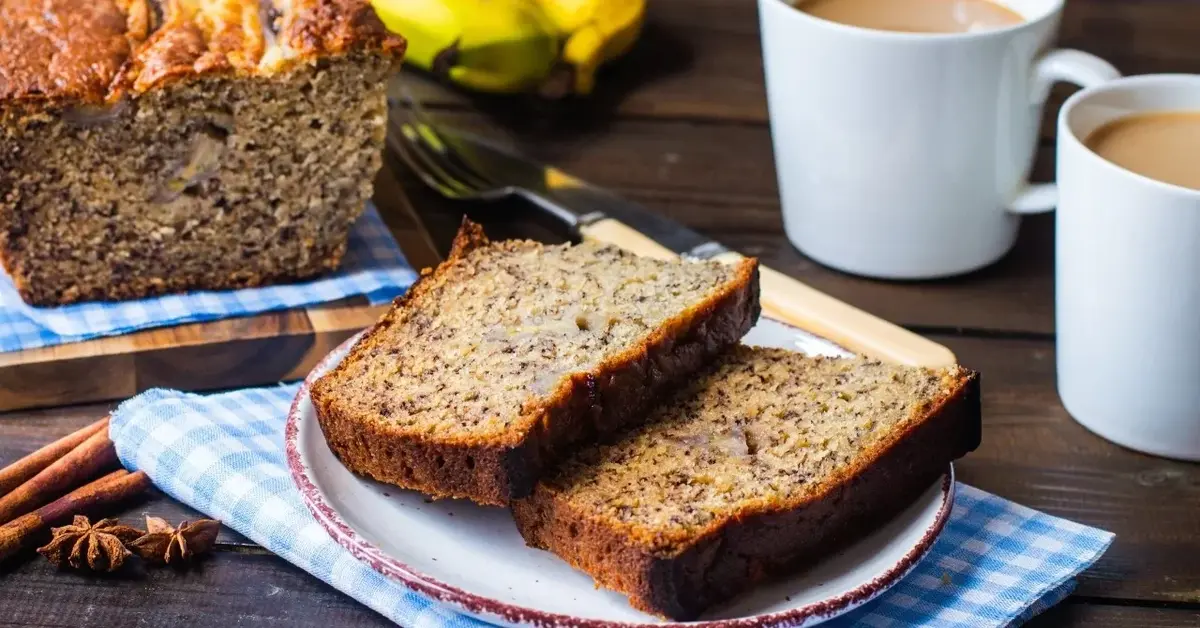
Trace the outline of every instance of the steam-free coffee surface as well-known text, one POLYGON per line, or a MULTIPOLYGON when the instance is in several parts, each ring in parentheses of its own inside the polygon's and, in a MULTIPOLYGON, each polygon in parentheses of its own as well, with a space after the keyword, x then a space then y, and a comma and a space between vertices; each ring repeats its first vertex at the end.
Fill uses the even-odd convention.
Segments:
POLYGON ((795 3, 798 9, 814 16, 843 24, 879 30, 925 33, 960 33, 1002 28, 1025 22, 1024 18, 1012 10, 989 0, 809 0, 795 3))
POLYGON ((1153 112, 1132 115, 1118 119, 1100 127, 1086 138, 1085 143, 1090 149, 1107 160, 1135 173, 1160 181, 1184 187, 1200 190, 1200 110, 1192 111, 1153 112))

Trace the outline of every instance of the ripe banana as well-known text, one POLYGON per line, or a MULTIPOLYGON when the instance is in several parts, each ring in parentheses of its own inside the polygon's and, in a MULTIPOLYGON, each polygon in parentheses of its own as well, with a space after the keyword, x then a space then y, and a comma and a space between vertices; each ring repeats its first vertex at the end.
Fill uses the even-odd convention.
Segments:
POLYGON ((384 25, 408 39, 407 63, 447 78, 467 88, 490 92, 517 92, 538 90, 545 95, 557 95, 565 90, 585 95, 593 91, 596 71, 601 64, 625 53, 638 38, 644 21, 646 0, 371 0, 384 25))
POLYGON ((408 42, 406 63, 448 78, 455 83, 471 89, 489 92, 519 92, 533 89, 547 76, 558 58, 560 43, 554 28, 534 0, 372 0, 373 7, 387 28, 404 36, 408 42))
POLYGON ((588 94, 593 90, 596 71, 600 65, 625 53, 635 42, 640 34, 645 18, 646 0, 537 0, 565 42, 561 54, 561 61, 572 69, 573 91, 578 94, 588 94))

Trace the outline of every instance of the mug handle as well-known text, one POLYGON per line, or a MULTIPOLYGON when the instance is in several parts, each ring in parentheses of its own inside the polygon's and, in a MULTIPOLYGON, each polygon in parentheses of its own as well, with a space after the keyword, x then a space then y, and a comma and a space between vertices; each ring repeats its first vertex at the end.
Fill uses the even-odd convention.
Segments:
MULTIPOLYGON (((1056 49, 1038 59, 1034 69, 1034 86, 1035 102, 1045 102, 1053 85, 1059 81, 1071 83, 1086 88, 1120 78, 1120 72, 1106 61, 1092 54, 1072 49, 1056 49)), ((1055 209, 1058 199, 1058 192, 1056 183, 1027 184, 1008 209, 1011 213, 1029 214, 1046 212, 1055 209)))

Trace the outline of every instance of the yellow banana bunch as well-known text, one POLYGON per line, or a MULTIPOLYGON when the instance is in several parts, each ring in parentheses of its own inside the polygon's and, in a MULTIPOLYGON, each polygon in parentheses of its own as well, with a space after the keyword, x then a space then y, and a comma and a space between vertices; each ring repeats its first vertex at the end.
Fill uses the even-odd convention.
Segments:
POLYGON ((626 52, 640 34, 647 0, 371 0, 384 25, 408 39, 406 63, 444 77, 471 90, 505 93, 539 91, 547 95, 566 90, 585 95, 593 90, 595 72, 601 64, 626 52))
POLYGON ((561 56, 561 62, 572 69, 572 91, 578 94, 588 94, 593 90, 595 74, 600 65, 625 53, 637 41, 645 19, 646 0, 537 0, 564 40, 561 56))
POLYGON ((490 92, 515 92, 527 90, 539 84, 556 63, 560 41, 553 28, 534 0, 373 0, 373 6, 387 28, 405 37, 408 44, 404 62, 442 76, 471 89, 490 92))

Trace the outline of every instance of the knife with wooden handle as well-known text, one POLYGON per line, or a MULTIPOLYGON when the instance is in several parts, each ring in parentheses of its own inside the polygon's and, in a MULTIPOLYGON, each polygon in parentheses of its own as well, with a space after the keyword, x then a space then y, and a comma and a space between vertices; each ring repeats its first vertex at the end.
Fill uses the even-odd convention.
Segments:
MULTIPOLYGON (((741 255, 679 223, 549 166, 531 162, 483 139, 460 132, 438 129, 442 139, 467 160, 505 183, 511 193, 524 197, 551 215, 579 237, 611 244, 641 255, 664 259, 685 258, 730 261, 741 259, 741 255)), ((766 315, 826 338, 854 352, 896 363, 918 366, 942 366, 955 363, 956 357, 946 347, 865 312, 814 289, 789 276, 760 264, 760 302, 766 315)))

